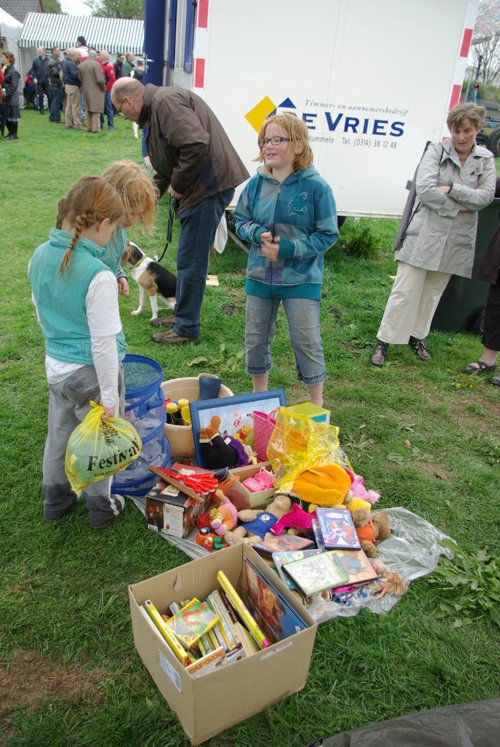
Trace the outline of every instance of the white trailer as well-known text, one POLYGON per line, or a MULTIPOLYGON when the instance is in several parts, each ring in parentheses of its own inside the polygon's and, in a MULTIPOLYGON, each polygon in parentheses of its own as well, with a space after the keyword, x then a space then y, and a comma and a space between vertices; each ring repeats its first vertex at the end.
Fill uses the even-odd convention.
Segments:
POLYGON ((251 174, 256 170, 257 133, 264 119, 274 112, 290 112, 307 122, 318 171, 332 186, 339 214, 358 216, 400 216, 406 199, 405 183, 412 176, 427 140, 438 140, 447 133, 445 121, 448 110, 459 101, 478 0, 290 0, 197 0, 168 0, 165 40, 166 82, 190 88, 205 99, 220 120, 251 174))

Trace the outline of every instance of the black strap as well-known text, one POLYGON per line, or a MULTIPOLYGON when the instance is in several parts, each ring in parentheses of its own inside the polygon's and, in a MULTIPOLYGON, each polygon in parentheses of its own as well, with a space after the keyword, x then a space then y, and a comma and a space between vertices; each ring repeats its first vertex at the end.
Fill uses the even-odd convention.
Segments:
POLYGON ((172 240, 173 225, 175 218, 176 210, 178 202, 177 199, 170 195, 170 201, 168 209, 167 220, 166 242, 161 257, 156 261, 160 264, 172 240))

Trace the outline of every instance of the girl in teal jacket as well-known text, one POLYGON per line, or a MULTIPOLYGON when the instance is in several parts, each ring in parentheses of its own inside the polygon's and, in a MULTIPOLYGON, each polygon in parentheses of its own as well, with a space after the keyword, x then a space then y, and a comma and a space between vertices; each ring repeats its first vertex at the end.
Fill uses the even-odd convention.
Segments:
POLYGON ((266 120, 259 134, 260 160, 263 164, 244 189, 235 211, 236 229, 238 236, 250 244, 245 290, 247 295, 245 338, 247 371, 253 378, 253 392, 268 390, 268 372, 272 366, 271 348, 279 306, 282 301, 287 316, 291 341, 295 356, 299 380, 308 385, 310 401, 320 406, 323 402, 323 385, 326 375, 320 328, 320 304, 324 254, 338 239, 336 208, 330 187, 312 166, 313 156, 308 139, 308 131, 305 123, 292 115, 282 114, 266 120))

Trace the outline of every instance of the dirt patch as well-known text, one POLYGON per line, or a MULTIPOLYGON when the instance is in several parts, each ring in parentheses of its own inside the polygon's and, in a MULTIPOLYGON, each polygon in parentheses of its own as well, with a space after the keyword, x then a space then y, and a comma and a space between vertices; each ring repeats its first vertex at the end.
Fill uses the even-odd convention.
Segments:
POLYGON ((0 660, 0 717, 4 717, 11 712, 20 708, 37 709, 42 701, 51 698, 67 702, 76 702, 84 700, 90 703, 97 703, 99 698, 98 687, 104 676, 98 669, 86 670, 71 666, 62 666, 50 660, 39 657, 35 652, 23 651, 13 651, 11 658, 0 660))
POLYGON ((434 464, 425 462, 416 462, 416 466, 431 476, 444 481, 448 481, 451 476, 451 472, 442 465, 438 464, 434 464))

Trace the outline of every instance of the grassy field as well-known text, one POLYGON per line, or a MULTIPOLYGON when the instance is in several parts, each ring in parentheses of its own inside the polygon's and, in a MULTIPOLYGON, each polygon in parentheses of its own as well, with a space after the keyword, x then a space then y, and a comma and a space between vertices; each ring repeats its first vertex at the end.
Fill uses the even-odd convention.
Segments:
MULTIPOLYGON (((499 440, 500 391, 483 378, 470 378, 460 372, 464 364, 477 359, 481 346, 478 336, 433 331, 428 339, 434 361, 423 365, 407 347, 391 350, 388 365, 378 370, 368 362, 395 268, 390 247, 396 228, 395 220, 367 220, 380 248, 376 259, 354 260, 332 249, 326 262, 322 324, 329 377, 324 400, 340 430, 341 441, 357 472, 382 495, 379 507, 403 506, 427 519, 457 541, 465 556, 454 614, 439 618, 440 604, 450 598, 427 578, 413 583, 403 600, 385 617, 364 611, 356 617, 320 625, 306 689, 208 742, 211 747, 301 747, 316 737, 419 710, 492 697, 498 694, 500 649, 498 631, 487 610, 499 588, 483 583, 486 555, 498 555, 500 445, 499 440)), ((101 172, 111 160, 127 157, 141 161, 140 144, 133 140, 131 124, 119 118, 115 131, 94 135, 68 130, 31 111, 23 112, 18 142, 2 142, 1 258, 1 404, 2 446, 0 634, 0 741, 12 747, 117 746, 180 747, 189 744, 134 650, 126 586, 186 562, 186 556, 144 526, 143 518, 131 503, 115 526, 100 532, 89 529, 83 504, 55 526, 42 521, 41 460, 46 430, 47 404, 43 343, 30 300, 27 272, 28 257, 53 226, 57 200, 80 174, 101 172)), ((202 368, 219 374, 234 392, 248 392, 251 385, 239 362, 244 328, 244 273, 246 254, 231 245, 208 270, 220 277, 220 287, 207 289, 202 318, 202 345, 172 349, 152 343, 148 312, 136 319, 129 314, 138 301, 133 283, 130 298, 121 300, 122 319, 130 351, 160 361, 166 378, 194 375, 189 363, 196 355, 208 357, 202 368)), ((288 404, 305 399, 305 389, 297 383, 285 320, 280 316, 270 384, 285 387, 288 404)), ((133 232, 131 236, 150 251, 163 249, 166 205, 160 204, 156 234, 147 238, 133 232)), ((175 241, 164 262, 175 270, 175 241)))

